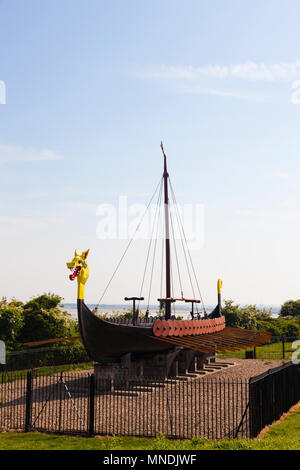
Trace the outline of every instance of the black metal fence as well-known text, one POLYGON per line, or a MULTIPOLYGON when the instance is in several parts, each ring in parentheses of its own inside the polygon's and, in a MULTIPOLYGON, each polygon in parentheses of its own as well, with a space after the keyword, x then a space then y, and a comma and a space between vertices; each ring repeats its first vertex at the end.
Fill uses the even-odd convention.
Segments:
POLYGON ((257 436, 261 430, 266 426, 277 420, 295 404, 300 400, 300 368, 292 363, 288 363, 280 367, 272 369, 265 373, 250 379, 249 384, 250 434, 253 437, 257 436))
POLYGON ((0 385, 0 429, 34 430, 57 433, 91 435, 145 436, 153 437, 161 433, 170 438, 187 438, 199 437, 211 439, 255 437, 265 425, 271 424, 300 399, 300 376, 298 367, 290 363, 282 367, 247 381, 243 380, 213 379, 207 377, 192 379, 157 379, 129 378, 122 380, 96 379, 94 374, 67 372, 46 376, 39 376, 31 371, 24 375, 13 373, 2 373, 0 385))

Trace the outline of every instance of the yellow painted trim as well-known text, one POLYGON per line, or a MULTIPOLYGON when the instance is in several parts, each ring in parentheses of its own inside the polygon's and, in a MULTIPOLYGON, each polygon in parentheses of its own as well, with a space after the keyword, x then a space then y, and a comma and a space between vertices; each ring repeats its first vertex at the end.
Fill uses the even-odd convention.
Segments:
POLYGON ((81 300, 84 300, 84 288, 85 288, 84 284, 83 284, 78 281, 78 285, 77 298, 81 300))

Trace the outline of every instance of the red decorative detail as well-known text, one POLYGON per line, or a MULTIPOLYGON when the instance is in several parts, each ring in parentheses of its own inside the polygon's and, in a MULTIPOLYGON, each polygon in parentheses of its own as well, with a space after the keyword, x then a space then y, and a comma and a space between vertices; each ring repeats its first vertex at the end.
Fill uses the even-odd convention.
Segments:
POLYGON ((179 336, 180 332, 180 322, 175 320, 174 323, 174 331, 173 335, 175 336, 179 336))
POLYGON ((189 335, 189 322, 190 321, 186 320, 184 321, 183 322, 184 328, 183 332, 184 330, 184 336, 189 335))
POLYGON ((153 326, 153 332, 154 336, 162 336, 163 327, 162 322, 161 320, 156 320, 153 326))
MULTIPOLYGON (((194 335, 209 334, 217 332, 223 330, 225 326, 225 318, 221 318, 200 320, 187 320, 183 321, 171 320, 156 320, 153 327, 153 334, 156 336, 180 336, 178 337, 194 335)), ((75 270, 72 276, 76 277, 75 270)))
POLYGON ((175 321, 171 320, 167 320, 167 322, 169 326, 169 336, 173 336, 175 331, 175 321))
POLYGON ((169 332, 170 328, 167 320, 163 320, 162 323, 162 333, 161 335, 165 337, 169 335, 169 332))
POLYGON ((179 325, 179 335, 180 337, 184 336, 185 332, 184 334, 184 321, 178 321, 179 325))
POLYGON ((77 277, 81 269, 81 268, 79 265, 70 276, 69 274, 69 279, 72 281, 77 277))

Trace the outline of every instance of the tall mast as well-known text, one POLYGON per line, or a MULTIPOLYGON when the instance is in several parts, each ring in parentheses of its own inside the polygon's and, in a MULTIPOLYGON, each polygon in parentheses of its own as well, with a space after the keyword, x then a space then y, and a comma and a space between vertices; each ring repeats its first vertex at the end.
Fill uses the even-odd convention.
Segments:
MULTIPOLYGON (((170 250, 169 224, 169 208, 168 185, 168 178, 169 176, 167 170, 167 161, 165 152, 164 151, 163 144, 161 141, 161 148, 163 153, 164 159, 164 171, 163 175, 164 181, 164 202, 165 224, 165 239, 166 261, 166 299, 171 299, 171 287, 170 250)), ((166 300, 165 305, 165 314, 167 320, 171 318, 171 300, 166 300)))

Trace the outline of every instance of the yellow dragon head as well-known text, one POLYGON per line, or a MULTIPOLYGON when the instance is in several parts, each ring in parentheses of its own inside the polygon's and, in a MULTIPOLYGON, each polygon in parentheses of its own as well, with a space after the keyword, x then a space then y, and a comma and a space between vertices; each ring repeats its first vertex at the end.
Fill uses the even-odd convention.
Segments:
POLYGON ((82 254, 77 253, 77 250, 75 250, 74 257, 71 262, 66 263, 68 268, 73 271, 71 275, 70 273, 69 279, 73 281, 77 277, 78 287, 78 299, 84 299, 84 287, 87 280, 89 276, 89 267, 86 259, 89 253, 89 249, 86 251, 82 252, 82 254))

